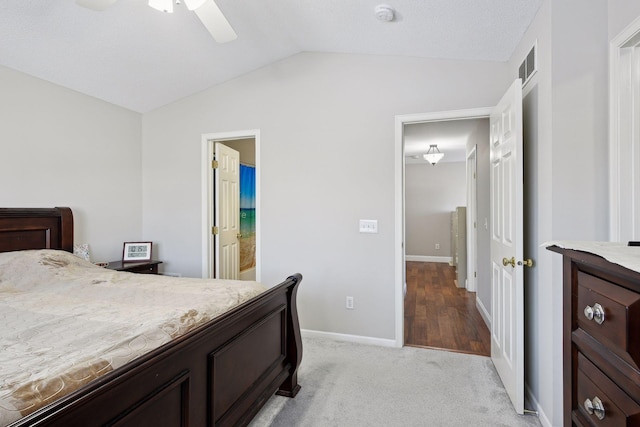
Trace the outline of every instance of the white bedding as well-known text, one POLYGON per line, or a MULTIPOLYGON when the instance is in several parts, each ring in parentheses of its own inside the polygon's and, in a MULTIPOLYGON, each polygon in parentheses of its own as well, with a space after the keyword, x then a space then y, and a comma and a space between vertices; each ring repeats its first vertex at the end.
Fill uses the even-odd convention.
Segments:
POLYGON ((264 291, 266 287, 256 282, 179 278, 118 272, 98 267, 64 251, 39 250, 0 253, 0 371, 0 426, 4 426, 75 390, 88 382, 185 333, 264 291))

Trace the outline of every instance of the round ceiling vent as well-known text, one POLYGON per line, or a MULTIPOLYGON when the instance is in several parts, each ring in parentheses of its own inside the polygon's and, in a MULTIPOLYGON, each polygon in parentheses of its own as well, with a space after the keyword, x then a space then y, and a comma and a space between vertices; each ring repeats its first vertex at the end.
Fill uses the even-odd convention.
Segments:
POLYGON ((389 22, 393 20, 394 18, 394 12, 393 8, 387 5, 377 5, 374 10, 376 18, 381 21, 385 22, 389 22))

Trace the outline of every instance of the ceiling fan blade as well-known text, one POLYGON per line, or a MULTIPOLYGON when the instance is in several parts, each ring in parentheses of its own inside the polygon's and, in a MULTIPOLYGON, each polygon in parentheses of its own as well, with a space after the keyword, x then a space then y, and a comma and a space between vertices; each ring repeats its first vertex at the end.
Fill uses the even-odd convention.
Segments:
POLYGON ((105 10, 110 6, 118 0, 76 0, 76 4, 83 7, 97 11, 101 11, 105 10))
POLYGON ((195 10, 195 12, 215 40, 219 43, 225 43, 236 39, 237 35, 217 5, 213 0, 207 0, 204 4, 195 10))

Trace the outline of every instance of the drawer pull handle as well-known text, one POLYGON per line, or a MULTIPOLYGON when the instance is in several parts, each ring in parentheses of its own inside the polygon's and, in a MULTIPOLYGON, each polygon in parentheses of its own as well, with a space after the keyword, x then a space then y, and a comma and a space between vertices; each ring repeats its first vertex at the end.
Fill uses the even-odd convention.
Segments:
POLYGON ((594 397, 593 400, 587 398, 584 403, 584 407, 587 412, 591 415, 595 414, 599 420, 603 420, 605 417, 605 409, 602 401, 598 397, 594 397))
POLYGON ((604 323, 605 319, 605 312, 603 307, 598 303, 594 303, 593 307, 588 305, 584 308, 584 313, 585 317, 589 320, 593 320, 597 323, 600 324, 604 323))

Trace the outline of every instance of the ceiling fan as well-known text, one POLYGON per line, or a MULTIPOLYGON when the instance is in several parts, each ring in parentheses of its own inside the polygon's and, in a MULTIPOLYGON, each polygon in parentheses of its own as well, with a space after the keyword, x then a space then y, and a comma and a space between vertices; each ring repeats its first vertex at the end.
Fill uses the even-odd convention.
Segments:
MULTIPOLYGON (((237 35, 217 5, 213 0, 183 0, 188 9, 194 11, 215 40, 219 43, 225 43, 236 39, 237 35)), ((102 12, 118 0, 76 0, 77 4, 86 8, 102 12)), ((174 0, 149 0, 148 3, 150 7, 163 12, 172 13, 174 0)), ((175 4, 180 4, 180 0, 175 0, 175 4)))

